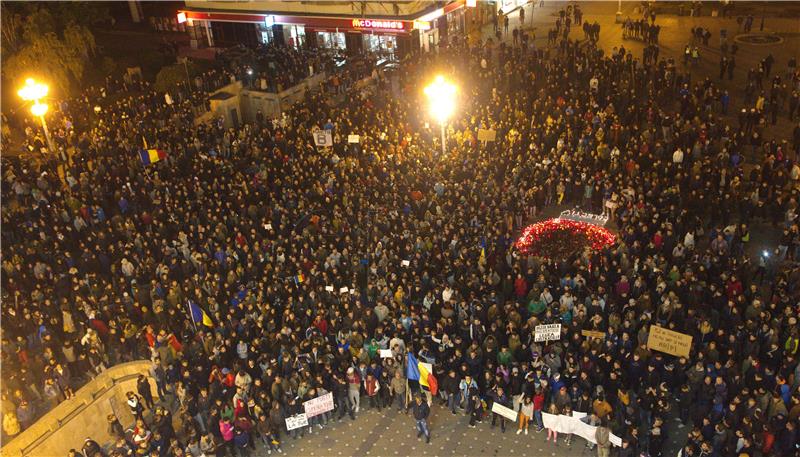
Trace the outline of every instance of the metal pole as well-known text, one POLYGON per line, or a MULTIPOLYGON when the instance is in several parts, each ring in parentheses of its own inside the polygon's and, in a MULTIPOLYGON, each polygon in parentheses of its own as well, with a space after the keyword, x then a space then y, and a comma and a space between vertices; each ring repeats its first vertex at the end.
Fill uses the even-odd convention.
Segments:
POLYGON ((189 73, 188 68, 188 57, 184 57, 183 60, 187 82, 189 85, 188 90, 189 88, 190 94, 191 92, 191 82, 189 73))
POLYGON ((443 120, 441 123, 441 133, 442 153, 442 154, 443 159, 446 155, 446 144, 445 127, 445 123, 443 120))
MULTIPOLYGON (((41 121, 43 129, 45 134, 46 140, 48 147, 50 153, 56 153, 57 151, 53 144, 44 116, 40 116, 41 121)), ((66 157, 61 153, 61 157, 64 162, 66 162, 66 157)))

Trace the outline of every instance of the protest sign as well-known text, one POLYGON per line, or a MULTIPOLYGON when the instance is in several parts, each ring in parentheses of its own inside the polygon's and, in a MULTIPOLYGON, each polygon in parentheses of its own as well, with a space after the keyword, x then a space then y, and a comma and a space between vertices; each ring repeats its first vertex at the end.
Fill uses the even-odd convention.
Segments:
POLYGON ((648 348, 676 356, 681 357, 688 357, 691 347, 693 337, 682 333, 660 327, 655 325, 651 325, 649 331, 649 335, 647 344, 648 348))
POLYGON ((561 336, 561 323, 555 324, 539 325, 535 327, 535 342, 547 341, 554 340, 560 340, 561 336))
POLYGON ((346 293, 348 292, 348 288, 347 287, 344 287, 340 288, 339 292, 342 293, 346 293))
POLYGON ((306 418, 311 418, 334 409, 334 405, 332 393, 328 393, 326 394, 307 401, 303 403, 306 418))
POLYGON ((478 129, 478 140, 483 141, 492 142, 496 140, 496 130, 492 129, 478 129))
POLYGON ((334 287, 332 286, 327 286, 326 285, 325 290, 329 292, 333 292, 334 291, 334 287))
POLYGON ((331 130, 315 130, 313 134, 314 141, 316 146, 321 147, 328 147, 333 145, 332 134, 331 130))
POLYGON ((389 358, 393 357, 393 353, 391 349, 380 349, 380 357, 383 358, 389 358))
POLYGON ((504 406, 494 401, 492 408, 492 412, 500 415, 512 421, 517 421, 517 413, 512 409, 504 406))
POLYGON ((349 135, 348 136, 348 143, 351 144, 355 144, 360 142, 360 137, 359 135, 355 135, 351 134, 349 135))
POLYGON ((410 261, 406 260, 402 260, 401 263, 402 266, 406 267, 410 266, 410 261))
POLYGON ((622 447, 622 441, 621 437, 617 436, 610 432, 609 436, 609 440, 611 444, 618 447, 622 447))
POLYGON ((589 338, 593 338, 604 339, 605 337, 605 333, 600 331, 584 330, 582 330, 581 333, 584 336, 589 338))
POLYGON ((287 430, 289 431, 309 425, 308 424, 308 420, 307 416, 303 413, 288 417, 285 419, 287 430))

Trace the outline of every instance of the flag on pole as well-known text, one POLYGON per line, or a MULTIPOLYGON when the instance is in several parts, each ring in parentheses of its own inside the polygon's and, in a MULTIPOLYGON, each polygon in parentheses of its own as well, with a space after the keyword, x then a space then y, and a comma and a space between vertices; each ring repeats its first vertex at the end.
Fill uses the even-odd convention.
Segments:
POLYGON ((407 367, 406 371, 407 379, 418 381, 421 387, 430 391, 432 395, 436 395, 438 392, 438 383, 432 371, 432 367, 430 364, 419 362, 415 356, 409 351, 407 359, 407 367))
POLYGON ((189 305, 191 313, 191 317, 194 323, 201 323, 207 327, 214 327, 213 323, 211 319, 205 311, 197 304, 190 300, 189 305))
POLYGON ((301 273, 298 274, 298 275, 294 277, 294 281, 296 285, 298 285, 304 282, 305 278, 303 274, 301 273))
POLYGON ((161 160, 166 158, 167 154, 165 151, 158 149, 148 149, 140 151, 140 159, 144 165, 149 165, 157 162, 161 160))

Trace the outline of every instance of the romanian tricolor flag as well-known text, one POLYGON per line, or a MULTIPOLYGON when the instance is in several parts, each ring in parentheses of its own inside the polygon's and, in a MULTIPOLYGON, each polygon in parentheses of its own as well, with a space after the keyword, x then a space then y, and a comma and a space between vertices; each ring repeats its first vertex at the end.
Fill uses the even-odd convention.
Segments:
POLYGON ((294 277, 294 280, 297 285, 298 284, 303 283, 305 279, 304 275, 301 273, 294 277))
POLYGON ((438 382, 433 374, 431 365, 426 363, 419 362, 415 356, 410 352, 408 351, 406 372, 408 380, 414 380, 418 381, 421 387, 430 391, 432 395, 436 395, 438 392, 438 382))
POLYGON ((191 314, 191 317, 194 323, 201 323, 207 327, 212 327, 214 326, 212 321, 208 314, 198 305, 192 301, 189 301, 189 306, 191 314))
POLYGON ((166 158, 167 154, 165 151, 158 149, 148 149, 140 151, 140 159, 144 165, 149 165, 157 162, 161 160, 166 158))

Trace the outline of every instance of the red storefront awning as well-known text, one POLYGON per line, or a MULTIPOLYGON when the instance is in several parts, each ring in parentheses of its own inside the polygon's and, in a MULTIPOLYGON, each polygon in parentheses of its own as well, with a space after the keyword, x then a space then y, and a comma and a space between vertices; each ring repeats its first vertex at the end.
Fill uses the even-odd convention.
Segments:
POLYGON ((179 11, 182 20, 195 20, 248 23, 302 25, 311 29, 320 30, 336 30, 354 32, 398 33, 408 33, 416 28, 425 30, 430 28, 431 24, 426 21, 432 21, 441 16, 464 6, 464 0, 458 0, 445 6, 422 15, 418 19, 426 22, 420 23, 414 20, 387 18, 367 18, 341 17, 261 14, 250 12, 241 13, 220 11, 199 11, 183 10, 179 11))

